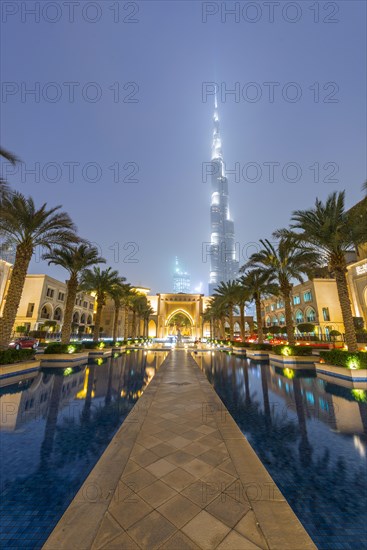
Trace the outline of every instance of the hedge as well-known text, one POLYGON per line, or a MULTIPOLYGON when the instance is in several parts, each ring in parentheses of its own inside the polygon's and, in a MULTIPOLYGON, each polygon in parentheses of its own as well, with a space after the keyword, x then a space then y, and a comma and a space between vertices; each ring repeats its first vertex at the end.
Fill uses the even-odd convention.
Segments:
POLYGON ((11 349, 5 350, 0 350, 0 365, 12 364, 32 359, 34 359, 35 355, 35 350, 31 349, 23 349, 19 350, 11 349))
POLYGON ((272 350, 276 355, 291 356, 308 356, 312 355, 312 347, 310 346, 283 345, 282 345, 274 345, 272 350))
POLYGON ((334 349, 336 350, 324 351, 320 351, 320 357, 325 363, 350 369, 352 368, 363 369, 367 369, 367 352, 349 352, 349 351, 334 349))
POLYGON ((44 353, 47 354, 67 354, 80 352, 84 349, 84 345, 80 343, 74 343, 64 344, 57 342, 53 342, 55 343, 50 343, 45 349, 44 353))

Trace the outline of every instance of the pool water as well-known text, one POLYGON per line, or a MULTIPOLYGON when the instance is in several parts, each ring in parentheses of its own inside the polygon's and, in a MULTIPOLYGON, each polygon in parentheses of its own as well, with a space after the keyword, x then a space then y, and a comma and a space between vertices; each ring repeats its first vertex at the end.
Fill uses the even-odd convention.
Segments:
POLYGON ((0 409, 1 413, 0 436, 0 548, 40 548, 52 530, 153 376, 167 354, 138 351, 112 358, 99 365, 95 363, 72 369, 48 369, 35 374, 33 378, 12 386, 8 385, 0 389, 0 409))
POLYGON ((274 367, 239 358, 220 352, 202 354, 196 359, 218 394, 319 549, 367 549, 367 523, 366 519, 367 501, 366 453, 367 419, 367 392, 362 390, 351 390, 340 385, 328 383, 317 377, 313 371, 298 371, 274 367))

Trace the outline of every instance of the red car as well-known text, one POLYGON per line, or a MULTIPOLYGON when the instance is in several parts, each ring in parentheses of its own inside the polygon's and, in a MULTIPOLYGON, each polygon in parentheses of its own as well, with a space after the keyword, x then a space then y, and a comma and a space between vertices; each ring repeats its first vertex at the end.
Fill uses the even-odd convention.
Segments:
POLYGON ((38 347, 38 343, 39 343, 37 339, 29 337, 19 337, 21 338, 17 338, 9 344, 9 347, 17 350, 22 349, 27 349, 31 348, 35 349, 38 347))

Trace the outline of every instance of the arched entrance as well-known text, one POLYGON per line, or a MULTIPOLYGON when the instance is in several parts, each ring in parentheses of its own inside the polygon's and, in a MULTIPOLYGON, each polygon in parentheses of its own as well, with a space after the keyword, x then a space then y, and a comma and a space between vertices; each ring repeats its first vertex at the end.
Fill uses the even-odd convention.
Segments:
POLYGON ((180 309, 171 313, 171 315, 167 318, 166 323, 166 336, 176 335, 179 329, 180 330, 182 337, 190 337, 193 335, 193 331, 194 323, 192 318, 185 310, 180 309))

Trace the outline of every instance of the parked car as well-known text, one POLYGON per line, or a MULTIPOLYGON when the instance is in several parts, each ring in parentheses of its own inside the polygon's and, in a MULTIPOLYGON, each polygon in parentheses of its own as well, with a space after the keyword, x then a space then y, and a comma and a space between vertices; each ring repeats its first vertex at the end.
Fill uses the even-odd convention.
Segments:
POLYGON ((38 346, 39 342, 37 339, 30 337, 21 337, 14 339, 9 345, 9 347, 17 350, 22 349, 29 349, 31 348, 36 349, 38 346))

